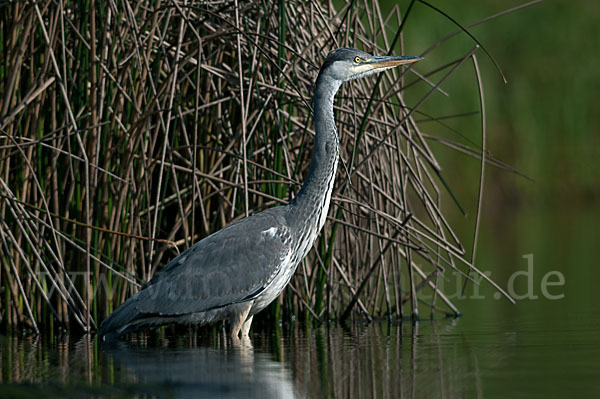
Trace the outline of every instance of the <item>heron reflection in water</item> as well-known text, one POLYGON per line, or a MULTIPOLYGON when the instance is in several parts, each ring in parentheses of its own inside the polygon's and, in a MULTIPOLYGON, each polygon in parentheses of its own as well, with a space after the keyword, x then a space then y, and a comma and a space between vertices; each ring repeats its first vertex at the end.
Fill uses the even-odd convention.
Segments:
POLYGON ((123 303, 102 323, 99 333, 105 340, 111 340, 129 332, 171 323, 201 325, 229 319, 231 336, 236 339, 247 336, 254 316, 278 297, 293 275, 299 262, 306 256, 325 222, 328 211, 339 158, 339 141, 334 120, 333 103, 335 95, 342 83, 374 74, 397 66, 413 63, 423 58, 403 56, 373 56, 355 49, 340 48, 329 54, 320 71, 315 85, 314 106, 315 137, 312 159, 308 175, 299 193, 288 205, 271 208, 238 221, 198 242, 175 258, 161 270, 135 295, 123 303))

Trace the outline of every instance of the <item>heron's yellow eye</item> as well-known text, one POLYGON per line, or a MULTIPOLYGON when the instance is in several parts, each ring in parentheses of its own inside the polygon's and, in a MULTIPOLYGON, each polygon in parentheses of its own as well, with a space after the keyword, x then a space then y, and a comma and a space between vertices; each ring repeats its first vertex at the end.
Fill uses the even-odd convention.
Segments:
POLYGON ((354 60, 355 62, 356 63, 360 63, 361 59, 358 55, 357 58, 356 56, 354 60))

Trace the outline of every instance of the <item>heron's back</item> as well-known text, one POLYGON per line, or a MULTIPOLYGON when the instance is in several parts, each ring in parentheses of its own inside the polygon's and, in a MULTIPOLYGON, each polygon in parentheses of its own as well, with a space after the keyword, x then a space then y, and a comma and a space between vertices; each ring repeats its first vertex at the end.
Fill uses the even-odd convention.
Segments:
POLYGON ((135 295, 125 302, 102 323, 100 335, 120 335, 133 330, 172 321, 186 321, 202 324, 213 320, 203 321, 203 317, 215 319, 225 307, 262 298, 257 304, 263 308, 280 293, 284 286, 277 283, 283 276, 288 282, 297 264, 290 264, 291 243, 292 239, 287 218, 288 207, 275 207, 241 220, 201 240, 175 258, 161 270, 135 295), (279 290, 274 296, 273 287, 279 290), (265 293, 270 299, 266 304, 265 293))

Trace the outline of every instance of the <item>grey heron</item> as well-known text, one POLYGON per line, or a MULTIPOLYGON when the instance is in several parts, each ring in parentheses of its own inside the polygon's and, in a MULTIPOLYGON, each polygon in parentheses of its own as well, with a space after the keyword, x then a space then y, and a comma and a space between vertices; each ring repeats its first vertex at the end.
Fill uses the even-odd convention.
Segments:
POLYGON ((231 336, 237 339, 239 335, 247 336, 254 316, 278 297, 293 275, 299 262, 306 256, 325 222, 329 207, 339 156, 339 142, 334 118, 333 105, 335 95, 343 82, 364 77, 400 65, 413 63, 423 58, 404 56, 374 56, 355 49, 341 48, 330 53, 321 68, 316 81, 314 100, 314 121, 316 134, 309 173, 299 192, 288 205, 271 208, 238 221, 204 238, 176 257, 156 274, 140 291, 117 308, 100 326, 99 334, 106 341, 136 330, 172 323, 201 325, 229 319, 231 336))

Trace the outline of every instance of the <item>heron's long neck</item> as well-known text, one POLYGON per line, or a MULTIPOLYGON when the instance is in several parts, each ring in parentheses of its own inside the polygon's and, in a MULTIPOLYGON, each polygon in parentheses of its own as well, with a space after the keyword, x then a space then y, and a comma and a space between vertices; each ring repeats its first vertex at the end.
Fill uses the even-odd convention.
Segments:
POLYGON ((334 97, 340 85, 339 81, 332 79, 325 75, 320 75, 317 81, 315 89, 314 106, 315 135, 312 159, 308 175, 300 191, 290 205, 293 210, 294 220, 302 226, 302 234, 311 236, 310 245, 323 226, 327 215, 338 163, 339 153, 339 142, 335 125, 333 110, 334 97))

